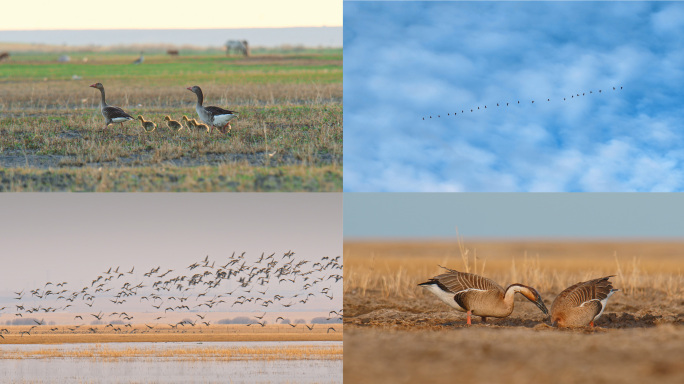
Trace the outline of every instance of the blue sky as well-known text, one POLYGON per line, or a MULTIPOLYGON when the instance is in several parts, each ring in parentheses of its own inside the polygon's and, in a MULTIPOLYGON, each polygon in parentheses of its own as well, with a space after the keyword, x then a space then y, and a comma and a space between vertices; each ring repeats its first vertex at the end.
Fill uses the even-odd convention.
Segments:
POLYGON ((664 2, 428 2, 344 2, 345 191, 684 191, 684 91, 684 4, 664 2))
POLYGON ((344 198, 344 240, 363 239, 414 239, 437 238, 456 239, 457 233, 466 238, 482 238, 623 239, 672 239, 680 241, 684 239, 684 194, 673 193, 437 193, 345 193, 344 198))

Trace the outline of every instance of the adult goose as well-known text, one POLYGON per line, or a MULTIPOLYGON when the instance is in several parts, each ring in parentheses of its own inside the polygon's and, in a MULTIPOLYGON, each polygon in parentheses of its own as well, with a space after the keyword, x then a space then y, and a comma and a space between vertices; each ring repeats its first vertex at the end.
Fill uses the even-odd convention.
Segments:
POLYGON ((226 133, 231 127, 229 122, 239 113, 214 106, 203 107, 203 94, 201 88, 197 86, 185 88, 196 94, 197 98, 196 110, 200 120, 210 126, 212 133, 214 127, 218 128, 222 133, 226 133))
POLYGON ((431 292, 444 302, 457 310, 467 314, 467 324, 471 325, 471 315, 480 316, 484 323, 487 317, 503 318, 512 314, 514 303, 514 294, 519 293, 532 302, 544 313, 548 315, 548 311, 540 295, 534 288, 516 283, 509 286, 504 290, 501 286, 491 280, 481 276, 462 272, 442 267, 449 272, 434 277, 419 285, 431 292))
POLYGON ((606 306, 608 298, 618 290, 613 288, 609 278, 614 276, 605 277, 578 283, 562 291, 556 298, 552 304, 551 309, 551 321, 554 326, 561 327, 584 327, 588 325, 593 327, 595 322, 602 314, 606 306))
POLYGON ((114 106, 110 106, 106 104, 105 97, 105 91, 103 85, 100 83, 96 83, 89 86, 94 88, 99 89, 101 93, 101 97, 100 106, 101 112, 105 119, 105 125, 103 129, 106 129, 109 124, 116 123, 120 123, 123 127, 123 122, 134 120, 134 118, 125 112, 121 108, 114 106))

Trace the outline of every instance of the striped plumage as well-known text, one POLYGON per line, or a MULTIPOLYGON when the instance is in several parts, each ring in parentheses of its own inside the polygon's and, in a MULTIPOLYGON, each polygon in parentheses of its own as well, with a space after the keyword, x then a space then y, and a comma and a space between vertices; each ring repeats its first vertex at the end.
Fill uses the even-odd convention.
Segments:
POLYGON ((462 312, 467 312, 467 323, 471 325, 471 315, 481 316, 483 322, 486 322, 486 317, 507 317, 512 313, 515 293, 519 293, 535 304, 547 315, 548 311, 539 294, 534 288, 519 284, 512 284, 505 289, 493 281, 481 276, 445 268, 449 272, 434 277, 419 285, 428 290, 448 305, 462 312))
POLYGON ((614 289, 609 279, 612 275, 609 276, 575 284, 561 292, 554 301, 551 307, 551 321, 554 326, 563 327, 583 327, 589 325, 594 326, 594 322, 602 315, 609 297, 618 290, 614 289))

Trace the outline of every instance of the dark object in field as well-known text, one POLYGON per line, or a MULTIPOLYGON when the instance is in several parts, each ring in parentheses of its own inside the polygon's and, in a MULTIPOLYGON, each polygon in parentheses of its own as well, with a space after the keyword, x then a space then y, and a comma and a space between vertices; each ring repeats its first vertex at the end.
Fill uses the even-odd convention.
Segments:
POLYGON ((140 57, 133 62, 132 64, 142 64, 144 61, 144 56, 142 50, 140 53, 140 57))
POLYGON ((229 40, 225 43, 226 51, 226 55, 230 55, 232 51, 233 52, 244 55, 245 57, 249 57, 250 53, 249 45, 247 40, 229 40))
POLYGON ((559 294, 554 301, 551 308, 551 321, 554 326, 563 327, 583 327, 589 325, 593 327, 596 320, 602 315, 609 297, 618 290, 613 288, 609 278, 614 276, 605 277, 578 283, 566 289, 559 294))
POLYGON ((205 107, 203 105, 203 94, 201 88, 197 86, 185 88, 196 94, 197 98, 196 111, 201 121, 210 126, 212 133, 214 126, 218 128, 220 132, 227 133, 231 128, 230 121, 237 116, 237 112, 228 110, 213 106, 205 107))
POLYGON ((445 268, 449 272, 434 277, 419 285, 428 290, 444 302, 459 311, 467 313, 467 324, 471 324, 471 315, 481 316, 483 322, 486 322, 486 317, 494 317, 501 318, 509 316, 513 310, 515 293, 519 293, 532 302, 547 315, 548 311, 540 295, 534 288, 517 283, 509 285, 505 290, 492 280, 476 275, 445 268))
POLYGON ((106 129, 109 124, 116 123, 120 123, 123 127, 123 122, 129 121, 135 119, 121 109, 122 108, 107 105, 105 98, 105 91, 103 85, 100 83, 96 83, 89 86, 100 90, 101 94, 101 98, 100 107, 102 115, 105 117, 105 127, 102 129, 106 129))
POLYGON ((7 52, 4 52, 0 53, 0 61, 2 61, 6 60, 10 58, 10 54, 7 52))
POLYGON ((179 55, 179 51, 177 50, 169 50, 171 49, 167 50, 167 54, 171 56, 177 56, 179 55))

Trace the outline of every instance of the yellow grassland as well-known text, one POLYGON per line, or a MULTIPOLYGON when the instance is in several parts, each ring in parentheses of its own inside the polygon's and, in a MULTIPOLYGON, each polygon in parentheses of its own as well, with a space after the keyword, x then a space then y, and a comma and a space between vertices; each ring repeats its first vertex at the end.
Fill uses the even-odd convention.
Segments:
POLYGON ((657 293, 666 301, 681 301, 684 295, 684 242, 614 241, 461 241, 448 242, 345 242, 344 249, 345 268, 344 275, 344 294, 364 295, 368 293, 388 297, 407 298, 422 297, 428 292, 417 288, 418 284, 444 271, 439 265, 461 271, 479 274, 492 279, 503 286, 513 283, 521 283, 535 287, 542 293, 558 293, 572 284, 594 278, 613 275, 614 287, 621 289, 622 294, 633 296, 657 293))
POLYGON ((151 325, 152 330, 142 323, 120 331, 115 331, 112 327, 104 325, 82 326, 74 331, 69 331, 70 326, 52 326, 48 325, 37 326, 31 330, 29 335, 20 333, 29 330, 33 326, 0 326, 0 328, 7 329, 9 333, 3 333, 4 339, 0 339, 0 344, 47 344, 80 343, 137 342, 202 342, 225 341, 343 341, 343 326, 339 324, 315 324, 310 331, 305 324, 297 324, 294 328, 288 324, 268 325, 263 327, 259 325, 217 325, 190 327, 190 326, 174 328, 164 324, 151 325), (51 331, 55 327, 60 330, 51 331), (92 333, 91 328, 97 330, 92 333))

